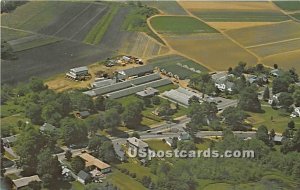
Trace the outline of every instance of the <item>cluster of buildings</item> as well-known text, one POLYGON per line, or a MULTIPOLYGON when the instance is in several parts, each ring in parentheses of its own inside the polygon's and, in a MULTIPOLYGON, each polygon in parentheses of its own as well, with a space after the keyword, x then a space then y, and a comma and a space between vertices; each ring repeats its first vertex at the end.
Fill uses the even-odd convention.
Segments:
POLYGON ((137 58, 133 56, 126 55, 115 59, 111 59, 107 60, 106 64, 104 64, 108 67, 111 67, 117 65, 117 64, 122 66, 126 66, 128 64, 140 64, 140 65, 144 64, 142 60, 142 59, 137 58))
POLYGON ((66 77, 73 80, 86 80, 86 79, 91 77, 91 76, 88 71, 88 67, 84 66, 81 67, 73 68, 69 70, 66 74, 66 77))
POLYGON ((97 81, 97 82, 92 84, 94 88, 83 93, 88 95, 92 97, 99 96, 104 96, 105 98, 114 99, 120 98, 126 96, 140 92, 139 94, 143 96, 143 92, 158 93, 152 89, 172 83, 169 79, 163 78, 157 73, 154 72, 153 66, 149 65, 145 65, 143 66, 136 67, 124 70, 118 71, 115 73, 115 77, 112 79, 105 79, 101 81, 97 81))

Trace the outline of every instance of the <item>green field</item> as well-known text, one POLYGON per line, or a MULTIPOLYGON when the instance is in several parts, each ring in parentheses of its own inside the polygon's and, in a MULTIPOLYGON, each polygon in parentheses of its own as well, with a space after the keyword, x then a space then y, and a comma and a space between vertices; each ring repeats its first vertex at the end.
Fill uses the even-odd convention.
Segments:
POLYGON ((297 13, 289 15, 291 16, 299 20, 300 20, 300 13, 297 13))
POLYGON ((277 22, 287 20, 290 18, 278 11, 226 11, 221 11, 223 10, 214 11, 208 10, 210 11, 193 12, 193 14, 202 19, 208 22, 277 22))
POLYGON ((102 41, 101 40, 105 33, 112 21, 112 20, 118 11, 119 10, 119 6, 117 5, 112 5, 110 8, 110 9, 98 22, 89 32, 85 38, 84 41, 85 43, 94 44, 98 44, 102 41))
POLYGON ((112 174, 108 176, 108 181, 112 183, 112 184, 117 186, 120 190, 146 190, 146 188, 140 183, 135 180, 129 176, 120 172, 119 170, 113 170, 113 172, 112 174))
POLYGON ((183 8, 175 1, 146 1, 142 3, 148 6, 157 8, 158 9, 162 12, 166 14, 175 15, 187 15, 187 14, 183 8))
POLYGON ((274 3, 282 9, 288 11, 293 11, 300 10, 300 1, 298 0, 294 0, 296 1, 274 1, 274 3))
POLYGON ((8 26, 14 28, 25 29, 23 30, 37 31, 47 25, 66 9, 66 7, 70 6, 70 2, 64 2, 60 1, 56 2, 46 1, 32 1, 30 2, 25 4, 17 8, 13 13, 14 14, 7 14, 1 15, 1 25, 4 26, 8 26))
POLYGON ((167 34, 184 34, 203 33, 213 33, 218 32, 213 28, 212 28, 203 22, 200 21, 194 18, 186 16, 160 16, 158 17, 153 17, 150 21, 150 22, 153 27, 158 33, 167 34))
POLYGON ((172 150, 171 147, 161 140, 159 139, 157 140, 145 140, 145 142, 147 142, 150 148, 151 149, 157 151, 163 150, 162 151, 172 150))
MULTIPOLYGON (((261 125, 265 125, 269 130, 273 129, 277 132, 278 132, 282 133, 287 127, 287 123, 291 120, 292 120, 289 116, 289 114, 284 111, 280 110, 275 110, 270 107, 267 107, 263 106, 262 109, 266 112, 264 113, 247 113, 251 116, 247 119, 251 124, 252 122, 253 126, 257 128, 258 127, 261 125), (273 117, 273 120, 271 120, 271 117, 273 117)), ((296 125, 296 128, 300 128, 300 118, 295 118, 293 119, 296 125)))
POLYGON ((185 79, 190 77, 192 75, 197 73, 189 69, 193 68, 202 72, 204 71, 208 71, 208 69, 201 65, 193 61, 177 55, 166 55, 168 56, 163 56, 148 60, 148 64, 149 63, 154 65, 154 67, 158 67, 174 74, 178 75, 181 79, 185 79), (183 66, 187 66, 188 68, 183 67, 183 66))

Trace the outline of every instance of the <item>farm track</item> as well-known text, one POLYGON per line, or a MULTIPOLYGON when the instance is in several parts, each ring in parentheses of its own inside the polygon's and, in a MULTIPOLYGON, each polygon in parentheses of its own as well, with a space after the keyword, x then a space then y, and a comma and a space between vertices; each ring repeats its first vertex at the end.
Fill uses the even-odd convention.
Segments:
POLYGON ((300 36, 299 38, 295 38, 284 40, 272 42, 260 44, 251 46, 247 46, 244 48, 252 48, 266 46, 276 44, 280 44, 281 43, 293 41, 298 40, 300 39, 300 36))

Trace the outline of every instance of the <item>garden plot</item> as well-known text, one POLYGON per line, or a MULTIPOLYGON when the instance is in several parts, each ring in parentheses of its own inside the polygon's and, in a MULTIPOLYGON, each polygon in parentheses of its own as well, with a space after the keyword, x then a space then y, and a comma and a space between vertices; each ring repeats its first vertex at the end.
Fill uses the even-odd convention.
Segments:
POLYGON ((176 36, 165 36, 165 38, 172 47, 179 52, 185 54, 189 58, 193 59, 197 61, 211 70, 226 70, 230 67, 234 67, 240 61, 247 62, 248 65, 256 65, 257 61, 256 57, 245 50, 236 44, 226 38, 220 34, 199 34, 195 35, 183 35, 178 37, 176 36))
POLYGON ((275 24, 268 25, 262 26, 251 27, 226 31, 227 34, 240 43, 246 47, 258 45, 267 43, 278 42, 285 40, 295 39, 296 38, 300 38, 300 23, 299 23, 292 21, 286 21, 288 22, 283 22, 275 24))

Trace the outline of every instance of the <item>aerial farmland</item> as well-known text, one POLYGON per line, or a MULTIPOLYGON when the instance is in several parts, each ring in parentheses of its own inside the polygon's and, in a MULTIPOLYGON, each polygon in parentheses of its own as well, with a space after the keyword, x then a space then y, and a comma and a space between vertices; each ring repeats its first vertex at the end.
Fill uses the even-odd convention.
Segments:
POLYGON ((59 1, 25 1, 1 0, 1 121, 0 190, 20 189, 35 190, 248 190, 271 190, 275 189, 300 190, 300 4, 300 0, 276 1, 210 1, 162 0, 120 1, 63 0, 59 1))

